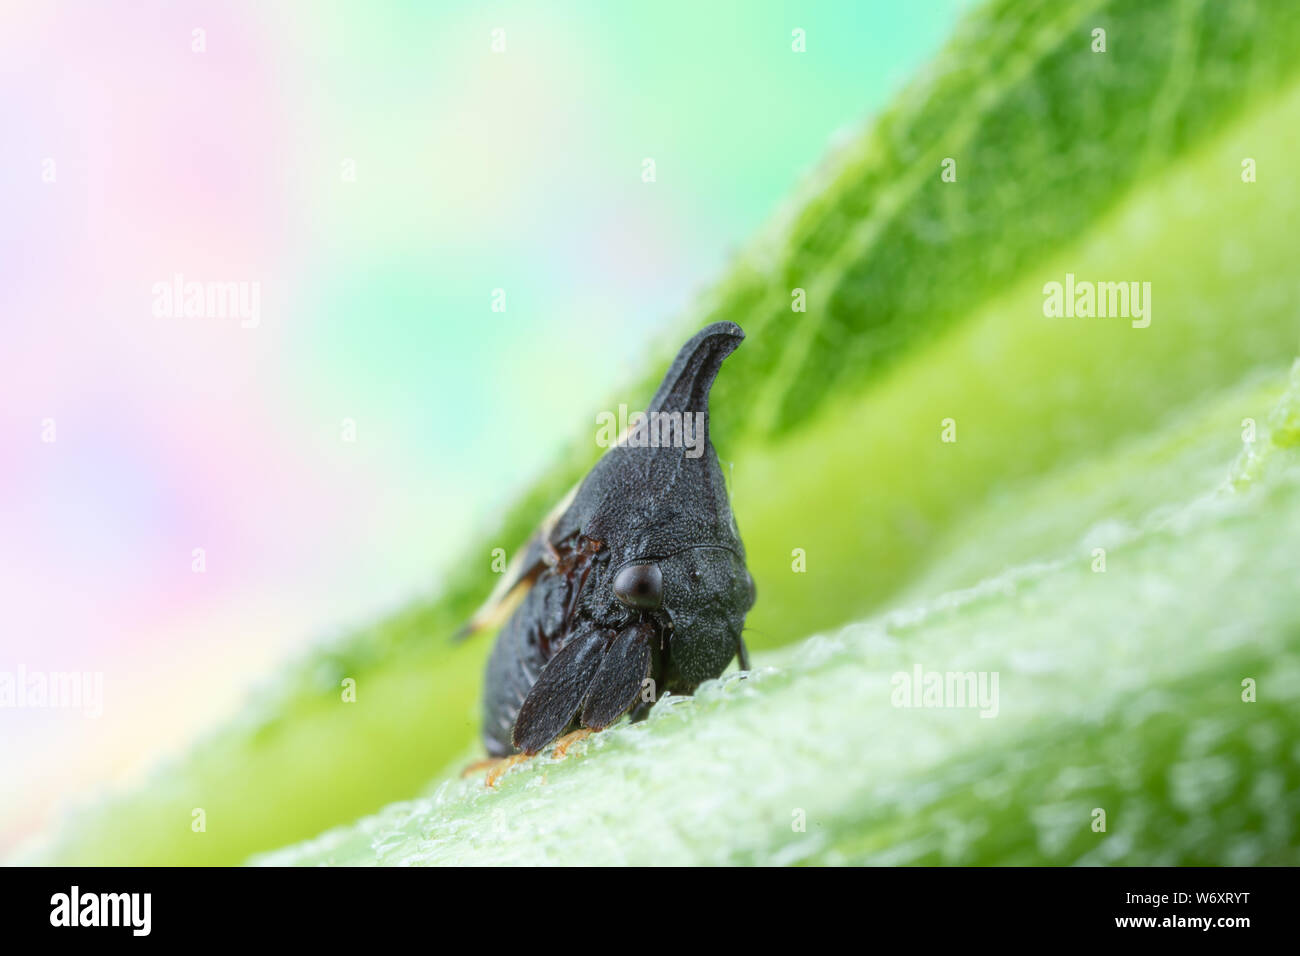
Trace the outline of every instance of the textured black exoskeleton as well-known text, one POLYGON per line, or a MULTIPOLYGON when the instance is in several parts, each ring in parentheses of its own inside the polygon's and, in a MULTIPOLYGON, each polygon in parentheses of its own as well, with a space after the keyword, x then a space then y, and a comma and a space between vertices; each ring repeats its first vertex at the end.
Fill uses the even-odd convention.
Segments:
POLYGON ((724 322, 708 326, 688 341, 673 362, 641 422, 604 454, 572 495, 540 529, 497 590, 502 596, 527 592, 498 637, 487 668, 483 738, 490 754, 535 753, 562 733, 580 727, 603 730, 631 709, 634 720, 648 712, 653 693, 689 694, 703 681, 718 677, 734 657, 748 667, 741 631, 756 596, 716 455, 708 436, 708 393, 723 361, 745 337, 737 324, 724 322), (695 423, 702 424, 701 434, 691 435, 695 423))

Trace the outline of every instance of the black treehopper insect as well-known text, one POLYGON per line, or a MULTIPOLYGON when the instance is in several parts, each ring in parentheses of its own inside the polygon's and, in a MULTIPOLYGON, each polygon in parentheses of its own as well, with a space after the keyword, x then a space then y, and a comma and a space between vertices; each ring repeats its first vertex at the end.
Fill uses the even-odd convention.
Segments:
POLYGON ((690 694, 702 682, 719 676, 734 657, 748 667, 741 631, 756 594, 719 465, 708 435, 708 394, 723 361, 745 337, 736 324, 722 321, 706 327, 685 344, 668 371, 644 417, 608 451, 535 533, 487 604, 465 628, 474 631, 518 602, 498 637, 487 668, 483 737, 492 756, 536 752, 569 729, 601 730, 631 710, 633 720, 647 713, 656 693, 690 694), (681 442, 648 441, 645 430, 651 421, 679 421, 703 421, 703 454, 681 442))

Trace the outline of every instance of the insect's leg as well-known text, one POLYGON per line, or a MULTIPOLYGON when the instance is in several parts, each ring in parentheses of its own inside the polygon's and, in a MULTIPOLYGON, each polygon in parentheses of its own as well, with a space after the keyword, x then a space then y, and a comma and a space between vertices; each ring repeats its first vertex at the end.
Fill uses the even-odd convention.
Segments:
POLYGON ((744 642, 743 636, 739 636, 737 640, 737 650, 738 666, 739 670, 746 671, 750 669, 749 658, 747 648, 744 642))
POLYGON ((487 770, 485 781, 487 786, 494 787, 497 781, 513 766, 517 763, 522 755, 516 754, 511 756, 499 757, 490 757, 474 761, 467 765, 462 771, 460 776, 463 780, 487 770))
POLYGON ((571 620, 586 579, 592 567, 590 558, 583 558, 584 562, 576 584, 572 587, 571 594, 568 606, 564 616, 566 620, 571 620))
POLYGON ((488 771, 485 778, 486 787, 494 788, 499 780, 513 767, 529 759, 531 755, 520 753, 492 761, 493 766, 488 771))
POLYGON ((488 757, 471 762, 462 770, 460 776, 462 779, 467 778, 494 766, 505 758, 500 758, 488 757))
POLYGON ((569 747, 592 734, 593 730, 582 728, 569 733, 559 738, 556 742, 552 754, 553 759, 558 760, 562 759, 567 755, 569 747))

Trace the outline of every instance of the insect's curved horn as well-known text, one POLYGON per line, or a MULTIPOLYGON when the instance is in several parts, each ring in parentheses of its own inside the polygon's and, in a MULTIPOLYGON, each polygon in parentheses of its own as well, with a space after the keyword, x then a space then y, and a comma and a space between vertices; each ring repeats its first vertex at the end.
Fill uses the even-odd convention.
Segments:
POLYGON ((707 326, 685 343, 666 374, 647 411, 654 412, 703 412, 707 419, 709 391, 724 359, 735 350, 744 339, 744 332, 736 323, 723 321, 707 326))

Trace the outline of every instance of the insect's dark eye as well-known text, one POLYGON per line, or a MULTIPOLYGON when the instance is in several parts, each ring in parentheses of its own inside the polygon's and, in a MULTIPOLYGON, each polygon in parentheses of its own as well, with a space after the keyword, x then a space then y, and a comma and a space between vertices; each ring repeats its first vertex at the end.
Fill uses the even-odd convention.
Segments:
POLYGON ((626 566, 617 573, 613 583, 613 588, 616 598, 627 607, 642 610, 651 610, 661 608, 663 599, 663 582, 662 573, 658 565, 652 564, 634 564, 626 566))

